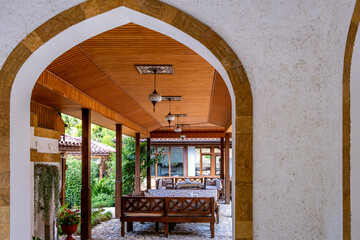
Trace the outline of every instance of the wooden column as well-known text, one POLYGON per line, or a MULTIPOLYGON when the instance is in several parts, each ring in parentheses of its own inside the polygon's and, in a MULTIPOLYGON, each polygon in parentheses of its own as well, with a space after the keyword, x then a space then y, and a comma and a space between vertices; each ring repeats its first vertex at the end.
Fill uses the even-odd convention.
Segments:
POLYGON ((135 140, 135 175, 135 193, 139 193, 140 191, 140 133, 136 133, 135 140))
POLYGON ((116 124, 116 171, 115 192, 115 218, 120 218, 121 214, 121 208, 122 188, 122 124, 116 124))
POLYGON ((220 178, 223 179, 224 179, 225 175, 225 168, 224 163, 225 165, 224 154, 224 138, 220 138, 220 178))
MULTIPOLYGON (((147 138, 147 159, 148 163, 150 162, 151 158, 151 138, 147 138)), ((151 189, 151 168, 149 165, 147 168, 147 189, 151 189)))
POLYGON ((64 205, 65 203, 65 189, 66 173, 66 158, 63 156, 62 155, 61 162, 61 184, 60 201, 61 205, 64 205))
POLYGON ((83 222, 81 225, 81 239, 91 239, 91 197, 90 178, 91 156, 91 113, 90 109, 82 109, 82 146, 81 144, 82 152, 82 178, 81 201, 81 217, 83 222))
POLYGON ((104 172, 103 174, 103 172, 104 168, 103 170, 104 161, 101 157, 100 159, 99 170, 99 179, 100 181, 103 177, 104 172))
POLYGON ((229 135, 231 134, 227 133, 225 135, 225 173, 225 204, 230 204, 230 172, 229 157, 230 159, 229 152, 230 148, 229 135))

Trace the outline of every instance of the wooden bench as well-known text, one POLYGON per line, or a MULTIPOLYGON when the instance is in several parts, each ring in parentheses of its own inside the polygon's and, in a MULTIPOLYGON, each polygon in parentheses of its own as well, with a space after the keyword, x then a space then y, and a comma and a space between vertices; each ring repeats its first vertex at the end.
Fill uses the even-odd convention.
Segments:
POLYGON ((157 224, 161 222, 165 224, 165 237, 168 237, 169 227, 173 226, 174 223, 210 223, 211 239, 215 236, 214 229, 215 217, 214 215, 215 209, 214 197, 140 197, 122 197, 121 206, 121 215, 120 219, 121 223, 121 236, 125 237, 125 221, 127 224, 127 231, 133 231, 133 222, 155 222, 157 229, 157 224))

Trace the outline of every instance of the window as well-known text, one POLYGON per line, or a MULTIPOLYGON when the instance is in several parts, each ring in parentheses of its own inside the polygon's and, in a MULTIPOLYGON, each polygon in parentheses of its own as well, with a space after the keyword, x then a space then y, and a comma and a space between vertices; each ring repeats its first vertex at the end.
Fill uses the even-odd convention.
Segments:
POLYGON ((159 146, 157 147, 153 147, 151 148, 152 158, 159 154, 163 154, 163 159, 158 161, 157 164, 151 166, 151 176, 165 177, 174 176, 184 176, 184 160, 183 147, 177 147, 159 146))
POLYGON ((210 176, 211 174, 211 155, 209 154, 204 155, 206 154, 202 155, 202 175, 205 176, 210 176))
POLYGON ((195 176, 199 176, 201 175, 200 168, 200 158, 201 154, 200 152, 200 148, 195 148, 195 176))
POLYGON ((197 147, 189 146, 188 149, 188 157, 187 155, 188 163, 187 162, 188 169, 188 176, 213 176, 220 175, 220 147, 197 147))
POLYGON ((215 158, 215 175, 220 175, 220 168, 221 162, 220 164, 221 157, 220 155, 216 155, 215 158))
POLYGON ((181 176, 185 175, 183 173, 184 168, 183 164, 184 160, 183 157, 183 147, 171 147, 171 176, 181 176))
POLYGON ((157 176, 169 176, 169 154, 167 154, 163 153, 164 158, 160 161, 157 164, 157 176))

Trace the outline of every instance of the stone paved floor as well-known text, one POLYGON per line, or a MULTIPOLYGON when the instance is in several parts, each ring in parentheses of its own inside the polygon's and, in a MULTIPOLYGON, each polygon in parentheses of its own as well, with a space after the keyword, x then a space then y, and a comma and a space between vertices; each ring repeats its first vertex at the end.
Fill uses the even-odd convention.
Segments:
MULTIPOLYGON (((159 224, 159 232, 155 232, 155 223, 146 223, 142 224, 138 223, 134 223, 133 232, 126 232, 125 238, 121 238, 120 223, 119 219, 113 219, 109 221, 95 226, 92 230, 92 239, 98 240, 117 239, 138 239, 144 240, 167 239, 210 239, 211 235, 210 230, 210 224, 200 223, 182 223, 176 225, 174 231, 170 233, 168 238, 164 238, 164 224, 159 224)), ((215 224, 215 239, 227 240, 231 239, 232 233, 232 226, 231 209, 230 205, 221 204, 220 217, 220 224, 215 224)), ((81 239, 77 236, 75 236, 76 239, 81 239)))

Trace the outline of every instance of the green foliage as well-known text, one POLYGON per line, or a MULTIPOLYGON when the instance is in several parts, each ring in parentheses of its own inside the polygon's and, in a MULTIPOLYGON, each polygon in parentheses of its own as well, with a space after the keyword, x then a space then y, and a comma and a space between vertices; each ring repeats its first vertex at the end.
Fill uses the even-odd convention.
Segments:
POLYGON ((115 205, 115 200, 114 195, 102 193, 100 193, 98 194, 93 196, 91 200, 92 202, 92 206, 93 208, 110 207, 114 207, 115 205))
POLYGON ((49 217, 50 207, 50 202, 53 197, 55 212, 57 212, 59 204, 59 195, 60 187, 59 189, 60 176, 58 167, 53 165, 43 164, 36 163, 34 167, 34 173, 35 177, 38 176, 35 181, 34 188, 34 203, 35 215, 43 211, 43 217, 45 220, 49 217))
MULTIPOLYGON (((66 172, 65 191, 65 196, 66 194, 65 201, 71 206, 79 206, 81 202, 81 178, 82 174, 81 159, 68 159, 66 162, 68 166, 68 168, 66 172)), ((90 183, 91 189, 94 189, 97 184, 98 184, 99 172, 99 168, 98 164, 94 161, 91 161, 91 170, 90 183)))
MULTIPOLYGON (((114 147, 114 139, 116 134, 115 131, 106 128, 93 124, 91 124, 91 139, 109 146, 114 147)), ((65 114, 61 114, 61 116, 65 124, 66 124, 65 133, 71 135, 71 136, 80 137, 82 134, 82 124, 80 119, 65 114)))
POLYGON ((32 240, 41 240, 41 238, 39 237, 32 236, 32 240))
MULTIPOLYGON (((126 195, 133 193, 135 188, 135 140, 134 138, 123 136, 122 157, 122 176, 123 190, 123 194, 126 195)), ((115 155, 112 155, 111 160, 107 162, 108 167, 108 171, 106 176, 100 181, 101 185, 101 191, 105 193, 109 193, 110 195, 115 196, 115 190, 116 168, 116 162, 115 155)), ((159 154, 148 163, 147 162, 147 146, 146 142, 140 143, 140 159, 141 163, 140 168, 141 180, 143 181, 147 174, 146 170, 148 166, 154 165, 157 161, 160 161, 165 157, 161 154, 159 154)))
MULTIPOLYGON (((115 154, 112 154, 110 160, 106 162, 108 169, 106 175, 100 180, 98 180, 99 174, 99 166, 92 161, 91 168, 92 207, 111 207, 115 205, 115 190, 116 168, 116 163, 115 154)), ((134 192, 135 184, 134 176, 135 174, 135 140, 134 138, 123 136, 122 158, 123 160, 122 165, 123 169, 122 174, 123 190, 123 194, 126 195, 134 192)), ((79 206, 81 202, 81 160, 67 159, 68 170, 66 172, 66 203, 68 203, 72 206, 79 206)), ((92 131, 91 138, 101 143, 114 147, 115 131, 110 130, 97 125, 92 124, 91 127, 92 131)), ((66 125, 66 133, 67 133, 73 136, 81 136, 81 121, 78 119, 62 113, 62 117, 66 125)), ((163 155, 159 154, 147 164, 147 157, 146 144, 145 142, 140 145, 141 159, 141 175, 142 181, 146 176, 146 170, 147 166, 152 165, 163 159, 163 155)))
POLYGON ((81 125, 82 127, 81 121, 80 119, 73 117, 69 115, 65 114, 62 113, 61 116, 62 119, 66 125, 65 126, 65 133, 71 135, 71 136, 80 137, 81 135, 81 125))

